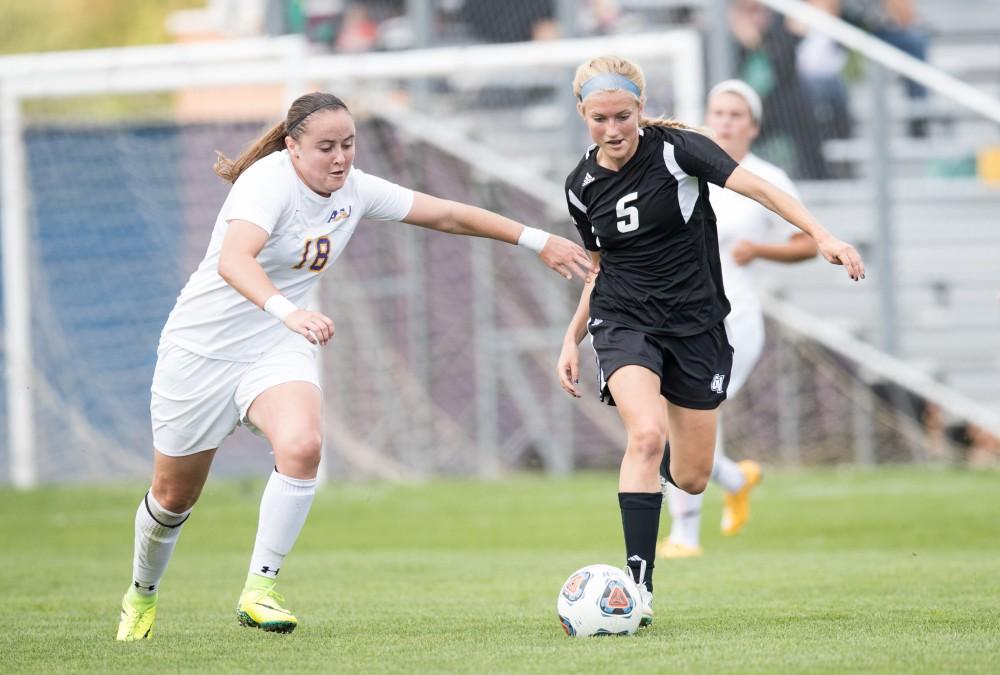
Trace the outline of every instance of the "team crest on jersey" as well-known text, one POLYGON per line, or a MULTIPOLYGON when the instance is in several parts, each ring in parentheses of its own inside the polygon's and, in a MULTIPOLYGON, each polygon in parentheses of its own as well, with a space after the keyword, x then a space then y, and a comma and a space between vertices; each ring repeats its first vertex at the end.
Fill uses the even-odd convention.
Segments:
POLYGON ((712 391, 719 394, 723 393, 723 386, 725 375, 719 374, 715 374, 712 379, 710 387, 712 391))
POLYGON ((635 601, 627 590, 622 581, 615 579, 611 579, 608 583, 599 601, 599 607, 602 613, 606 615, 622 616, 629 615, 635 607, 635 601))
POLYGON ((350 217, 353 208, 349 206, 345 209, 334 209, 329 218, 327 223, 336 223, 346 219, 350 217))

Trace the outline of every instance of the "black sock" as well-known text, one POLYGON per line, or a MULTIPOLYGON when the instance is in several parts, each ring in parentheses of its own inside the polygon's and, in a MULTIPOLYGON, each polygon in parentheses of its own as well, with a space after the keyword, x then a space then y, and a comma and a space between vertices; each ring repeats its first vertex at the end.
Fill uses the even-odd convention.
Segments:
POLYGON ((652 577, 662 501, 662 493, 618 493, 626 548, 627 563, 637 583, 644 582, 650 593, 653 589, 652 577))
POLYGON ((670 472, 670 444, 668 440, 665 445, 660 467, 660 475, 671 484, 677 487, 676 483, 673 478, 670 472))

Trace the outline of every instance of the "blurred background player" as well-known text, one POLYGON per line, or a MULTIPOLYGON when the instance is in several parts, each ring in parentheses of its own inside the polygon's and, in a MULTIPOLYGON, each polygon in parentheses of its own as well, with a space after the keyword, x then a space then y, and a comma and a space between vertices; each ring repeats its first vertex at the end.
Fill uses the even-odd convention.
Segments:
POLYGON ((356 134, 354 119, 343 102, 332 94, 314 93, 296 98, 283 121, 271 128, 234 162, 221 156, 215 171, 233 186, 217 218, 206 255, 184 288, 163 329, 152 386, 151 412, 155 452, 152 486, 136 510, 133 581, 123 599, 117 640, 128 641, 149 638, 154 623, 159 585, 181 530, 202 490, 217 448, 242 423, 266 437, 273 449, 276 463, 264 490, 250 568, 236 609, 240 624, 286 634, 298 624, 275 589, 277 575, 303 527, 314 496, 322 443, 322 397, 316 360, 318 347, 327 344, 334 334, 334 322, 324 314, 303 308, 320 276, 341 253, 362 219, 401 221, 436 230, 521 244, 540 253, 541 260, 564 276, 586 276, 591 262, 580 246, 482 209, 417 193, 353 168, 356 134))
MULTIPOLYGON (((732 397, 742 388, 761 355, 765 335, 763 314, 752 276, 752 263, 758 259, 784 263, 792 263, 813 258, 817 251, 816 242, 755 201, 713 185, 710 189, 711 204, 716 216, 722 275, 731 310, 725 320, 726 332, 735 352, 727 396, 732 397)), ((784 171, 750 152, 750 146, 759 133, 763 107, 759 95, 742 80, 727 80, 714 86, 708 95, 706 122, 720 146, 745 169, 758 175, 798 199, 795 187, 784 171)), ((716 436, 716 447, 712 478, 726 490, 721 528, 723 535, 736 535, 749 519, 749 492, 760 481, 761 471, 758 462, 747 460, 737 463, 724 454, 721 426, 716 436)), ((661 466, 665 495, 672 521, 671 533, 658 547, 659 556, 667 558, 696 556, 701 554, 699 535, 703 494, 689 494, 666 481, 667 466, 661 466)))
POLYGON ((644 626, 652 621, 652 577, 662 497, 659 472, 669 428, 673 444, 666 472, 669 480, 693 495, 704 491, 712 470, 718 406, 726 397, 733 355, 723 322, 731 307, 724 293, 715 216, 709 200, 708 183, 727 187, 768 206, 812 236, 829 262, 845 265, 849 276, 857 281, 864 273, 859 253, 824 229, 795 198, 742 167, 706 135, 677 122, 643 117, 645 78, 637 65, 626 59, 606 55, 583 63, 572 82, 578 109, 594 142, 566 180, 568 207, 575 224, 599 271, 585 286, 566 333, 556 368, 562 387, 576 398, 580 339, 589 331, 597 357, 601 400, 616 406, 629 436, 620 471, 619 495, 628 567, 640 588, 644 626))

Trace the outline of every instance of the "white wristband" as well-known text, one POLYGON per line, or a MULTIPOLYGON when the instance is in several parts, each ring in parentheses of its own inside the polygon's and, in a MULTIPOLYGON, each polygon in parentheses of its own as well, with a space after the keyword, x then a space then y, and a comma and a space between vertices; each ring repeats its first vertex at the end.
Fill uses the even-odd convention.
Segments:
POLYGON ((545 246, 551 234, 540 229, 525 226, 519 236, 517 244, 536 252, 540 253, 545 246))
POLYGON ((268 298, 264 305, 263 309, 277 318, 282 321, 291 313, 299 309, 296 305, 280 294, 276 294, 268 298))

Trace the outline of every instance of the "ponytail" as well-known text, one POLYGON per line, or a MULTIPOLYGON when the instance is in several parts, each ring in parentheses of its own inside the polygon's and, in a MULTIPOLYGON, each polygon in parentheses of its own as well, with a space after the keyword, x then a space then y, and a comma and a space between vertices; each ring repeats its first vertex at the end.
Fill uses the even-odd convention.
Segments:
POLYGON ((238 156, 236 160, 229 159, 223 153, 216 151, 217 159, 213 167, 216 174, 229 183, 235 183, 236 179, 253 163, 266 156, 285 147, 285 122, 281 121, 275 125, 238 156))

